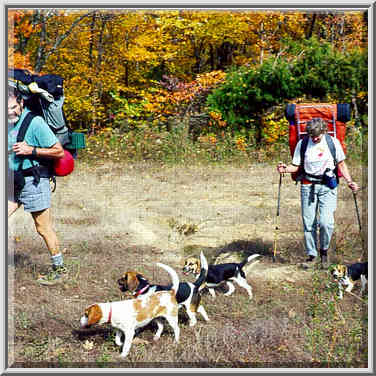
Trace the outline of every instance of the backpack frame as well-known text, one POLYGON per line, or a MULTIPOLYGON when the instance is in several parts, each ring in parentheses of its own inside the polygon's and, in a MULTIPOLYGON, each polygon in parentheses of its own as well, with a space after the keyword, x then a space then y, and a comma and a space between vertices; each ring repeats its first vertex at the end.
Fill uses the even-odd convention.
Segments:
MULTIPOLYGON (((291 103, 285 107, 285 116, 289 123, 289 144, 291 156, 293 156, 297 144, 299 140, 303 140, 307 137, 306 127, 306 123, 310 120, 315 117, 321 118, 328 123, 328 130, 327 135, 337 138, 340 142, 346 154, 345 133, 346 135, 346 122, 350 120, 351 116, 351 109, 348 103, 335 104, 323 103, 301 103, 297 104, 291 103)), ((335 159, 335 149, 334 144, 331 146, 333 139, 327 138, 328 146, 332 154, 334 161, 335 159)), ((295 181, 301 178, 303 172, 300 167, 298 172, 291 174, 291 178, 295 181)), ((337 179, 342 176, 339 170, 335 169, 337 179)), ((304 164, 304 158, 301 159, 304 164)))

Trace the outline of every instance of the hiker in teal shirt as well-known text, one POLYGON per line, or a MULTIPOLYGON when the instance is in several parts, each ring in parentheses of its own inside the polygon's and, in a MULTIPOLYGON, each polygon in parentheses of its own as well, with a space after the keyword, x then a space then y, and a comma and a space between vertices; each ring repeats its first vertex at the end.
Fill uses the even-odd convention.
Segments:
MULTIPOLYGON (((24 140, 27 145, 34 146, 40 148, 50 148, 58 142, 58 139, 46 124, 43 118, 36 116, 31 123, 29 130, 25 135, 25 139, 24 140)), ((15 153, 9 153, 8 158, 9 168, 14 171, 19 169, 22 162, 22 169, 26 169, 39 164, 38 160, 33 160, 21 158, 15 153)), ((16 124, 8 124, 8 150, 11 151, 13 146, 16 142, 18 132, 22 123, 26 116, 30 111, 25 107, 19 119, 16 124)))
POLYGON ((62 274, 66 271, 64 266, 63 259, 56 233, 53 228, 49 209, 51 205, 51 193, 48 164, 40 164, 40 160, 52 162, 64 156, 64 151, 61 144, 42 117, 38 116, 33 117, 22 142, 17 142, 17 136, 23 122, 30 112, 24 105, 25 95, 20 92, 13 82, 8 81, 8 219, 22 204, 25 211, 30 212, 33 218, 37 232, 42 236, 50 253, 52 264, 52 270, 48 273, 39 277, 37 281, 44 285, 51 285, 61 280, 62 274))

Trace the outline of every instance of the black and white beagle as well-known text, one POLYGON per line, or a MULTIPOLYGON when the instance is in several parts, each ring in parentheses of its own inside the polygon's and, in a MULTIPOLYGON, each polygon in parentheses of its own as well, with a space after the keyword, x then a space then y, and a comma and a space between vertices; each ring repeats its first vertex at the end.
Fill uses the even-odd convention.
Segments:
MULTIPOLYGON (((188 282, 180 282, 176 295, 176 299, 178 303, 179 307, 184 306, 189 317, 190 321, 190 326, 194 326, 197 322, 196 315, 197 312, 201 314, 205 321, 210 321, 204 308, 201 304, 201 296, 199 289, 206 277, 208 269, 207 261, 202 251, 200 256, 202 268, 199 276, 194 283, 188 282)), ((148 280, 141 274, 135 271, 126 271, 122 278, 118 279, 118 284, 121 291, 124 292, 128 291, 132 292, 134 297, 147 294, 151 294, 160 291, 167 291, 171 289, 173 285, 160 285, 150 284, 148 280)))
MULTIPOLYGON (((218 286, 223 283, 226 283, 229 289, 224 295, 231 295, 235 289, 232 281, 236 282, 240 286, 246 289, 249 295, 249 298, 252 299, 252 288, 248 283, 243 269, 244 265, 259 256, 259 254, 253 254, 240 263, 210 264, 208 268, 208 271, 205 283, 201 287, 201 289, 207 286, 212 297, 215 297, 215 292, 213 288, 218 286)), ((183 269, 184 274, 193 273, 191 274, 197 275, 201 268, 200 261, 195 257, 189 257, 185 262, 183 269)))
POLYGON ((338 281, 339 293, 339 298, 342 299, 344 287, 346 292, 351 292, 354 286, 354 282, 360 279, 361 281, 361 293, 365 292, 365 288, 368 281, 368 261, 363 263, 355 263, 351 265, 345 265, 337 264, 332 267, 331 273, 334 279, 338 281))

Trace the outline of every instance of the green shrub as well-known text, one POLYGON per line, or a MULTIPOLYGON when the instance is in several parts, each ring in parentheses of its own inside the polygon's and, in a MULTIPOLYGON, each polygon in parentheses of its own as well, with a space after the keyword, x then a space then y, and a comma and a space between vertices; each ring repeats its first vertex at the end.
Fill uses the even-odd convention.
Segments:
POLYGON ((303 42, 287 44, 286 51, 280 58, 273 57, 268 59, 261 66, 248 68, 242 67, 228 73, 225 83, 211 93, 206 100, 210 110, 220 113, 231 129, 237 130, 243 127, 255 127, 259 136, 257 141, 261 141, 261 121, 249 121, 249 119, 259 119, 266 110, 275 105, 281 105, 289 101, 302 96, 320 101, 333 100, 339 102, 350 102, 354 96, 359 103, 358 110, 363 115, 366 110, 367 96, 367 51, 353 50, 349 52, 336 50, 332 45, 313 38, 303 42))

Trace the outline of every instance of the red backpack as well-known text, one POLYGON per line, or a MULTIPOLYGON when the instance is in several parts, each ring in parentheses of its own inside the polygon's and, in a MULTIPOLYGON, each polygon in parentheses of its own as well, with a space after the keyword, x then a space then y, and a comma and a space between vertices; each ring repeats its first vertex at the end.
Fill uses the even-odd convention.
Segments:
MULTIPOLYGON (((338 139, 340 142, 345 153, 346 153, 345 134, 346 136, 346 122, 350 120, 351 116, 351 112, 350 105, 346 103, 342 104, 312 103, 302 103, 298 104, 287 104, 285 111, 285 115, 289 123, 289 144, 291 156, 294 155, 295 148, 299 140, 307 136, 306 127, 308 121, 314 118, 321 118, 328 123, 328 134, 338 139)), ((295 182, 299 173, 290 174, 295 182)))

